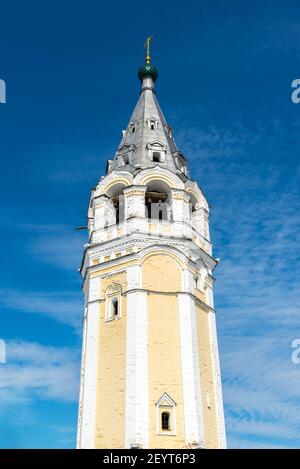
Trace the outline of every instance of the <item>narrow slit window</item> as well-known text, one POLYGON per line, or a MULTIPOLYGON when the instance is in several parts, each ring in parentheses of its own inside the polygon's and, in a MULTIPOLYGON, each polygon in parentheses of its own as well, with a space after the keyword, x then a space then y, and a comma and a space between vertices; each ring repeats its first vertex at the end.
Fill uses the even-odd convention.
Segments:
POLYGON ((116 219, 116 225, 119 225, 120 219, 120 214, 119 205, 118 203, 115 207, 116 219))
POLYGON ((161 422, 162 430, 170 430, 170 416, 169 412, 162 412, 161 417, 161 422))
POLYGON ((115 299, 112 302, 112 312, 113 317, 114 317, 118 316, 119 312, 118 301, 119 300, 115 299))

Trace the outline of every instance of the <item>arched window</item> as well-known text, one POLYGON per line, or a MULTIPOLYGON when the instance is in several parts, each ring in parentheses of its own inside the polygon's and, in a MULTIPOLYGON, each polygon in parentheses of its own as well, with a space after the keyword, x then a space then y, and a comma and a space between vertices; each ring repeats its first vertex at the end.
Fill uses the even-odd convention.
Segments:
POLYGON ((160 435, 176 435, 176 402, 165 392, 156 403, 157 419, 157 434, 160 435))
POLYGON ((194 194, 193 193, 189 193, 190 197, 189 208, 190 220, 193 227, 194 225, 194 227, 197 214, 197 206, 198 202, 194 194))
POLYGON ((146 203, 147 217, 153 219, 160 220, 160 221, 164 220, 168 220, 168 204, 167 200, 168 198, 167 194, 155 191, 151 191, 146 193, 146 203))
POLYGON ((161 417, 161 426, 162 430, 170 430, 170 413, 168 412, 162 412, 161 417))
POLYGON ((164 182, 157 180, 159 181, 152 181, 147 188, 146 194, 145 195, 146 215, 147 218, 161 221, 165 220, 169 220, 171 218, 170 197, 170 189, 164 182))
POLYGON ((115 212, 116 218, 116 225, 119 225, 120 219, 120 197, 116 197, 114 201, 115 212))
POLYGON ((124 199, 123 190, 126 186, 121 183, 117 183, 109 189, 106 194, 109 198, 111 200, 114 211, 114 216, 112 221, 109 225, 109 226, 114 224, 118 225, 124 221, 124 199))
POLYGON ((106 309, 105 320, 107 321, 111 321, 115 319, 119 319, 121 316, 121 287, 118 283, 114 283, 107 289, 106 294, 106 309))
POLYGON ((115 298, 112 301, 112 313, 113 317, 119 316, 118 315, 119 313, 118 300, 119 299, 115 298))

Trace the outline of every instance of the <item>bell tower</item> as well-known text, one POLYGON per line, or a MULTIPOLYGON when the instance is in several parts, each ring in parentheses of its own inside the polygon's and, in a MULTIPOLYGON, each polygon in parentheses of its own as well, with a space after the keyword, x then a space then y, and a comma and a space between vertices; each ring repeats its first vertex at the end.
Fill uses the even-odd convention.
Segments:
POLYGON ((77 447, 85 448, 225 448, 226 444, 215 312, 213 299, 214 269, 217 263, 213 256, 209 230, 209 206, 199 186, 189 175, 187 160, 175 143, 172 130, 166 121, 157 100, 154 87, 158 72, 151 62, 148 38, 146 62, 138 71, 141 87, 140 95, 114 158, 107 161, 106 175, 102 177, 90 197, 88 216, 89 240, 85 247, 81 269, 85 302, 77 447))

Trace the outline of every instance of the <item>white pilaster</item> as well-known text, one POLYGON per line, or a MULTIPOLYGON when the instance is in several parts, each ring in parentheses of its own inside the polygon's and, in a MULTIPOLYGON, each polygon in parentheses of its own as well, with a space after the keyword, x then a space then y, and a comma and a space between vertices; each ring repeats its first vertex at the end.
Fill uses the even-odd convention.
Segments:
POLYGON ((81 385, 79 427, 77 442, 77 448, 90 449, 95 448, 96 407, 96 398, 97 378, 99 342, 99 320, 100 313, 99 309, 100 287, 100 278, 94 278, 89 280, 89 288, 86 309, 86 314, 84 320, 84 337, 82 358, 81 379, 81 385))
POLYGON ((134 185, 136 186, 130 186, 129 188, 125 188, 123 192, 125 201, 125 214, 124 219, 126 220, 134 217, 145 218, 145 198, 146 186, 134 185))
POLYGON ((182 383, 183 389, 184 411, 185 433, 185 439, 186 445, 191 445, 204 446, 204 431, 203 414, 200 381, 200 375, 198 351, 197 332, 194 300, 190 294, 193 288, 193 275, 186 269, 183 273, 183 289, 186 293, 180 293, 178 296, 181 351, 182 383))
POLYGON ((141 272, 139 265, 127 267, 127 291, 126 348, 126 386, 125 419, 125 448, 136 446, 148 448, 148 361, 147 353, 148 343, 147 320, 147 296, 146 292, 136 291, 135 289, 141 288, 141 272))
POLYGON ((210 241, 209 224, 209 214, 208 210, 204 207, 200 206, 197 203, 196 207, 196 211, 192 214, 192 222, 195 229, 206 239, 210 241))
MULTIPOLYGON (((210 311, 208 315, 212 358, 213 376, 214 380, 215 400, 216 404, 217 424, 219 442, 220 448, 227 448, 225 425, 223 402, 221 377, 219 357, 215 312, 210 311)), ((206 298, 208 305, 214 308, 213 289, 209 281, 209 284, 206 284, 206 298)))
POLYGON ((172 194, 172 211, 173 221, 188 222, 189 220, 189 200, 190 196, 185 191, 177 189, 173 189, 171 190, 172 194))
POLYGON ((116 215, 112 200, 105 195, 101 195, 94 199, 94 229, 97 230, 115 224, 116 220, 116 215))

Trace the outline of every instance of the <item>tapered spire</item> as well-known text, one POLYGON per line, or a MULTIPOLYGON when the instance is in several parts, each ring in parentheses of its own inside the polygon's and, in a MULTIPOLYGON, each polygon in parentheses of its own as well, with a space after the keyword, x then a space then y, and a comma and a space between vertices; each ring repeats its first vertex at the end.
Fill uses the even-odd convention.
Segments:
POLYGON ((150 52, 150 43, 151 37, 148 37, 145 45, 146 49, 146 62, 138 71, 138 75, 142 85, 140 96, 129 121, 127 128, 122 133, 122 139, 115 156, 114 160, 108 161, 107 172, 126 170, 130 172, 135 173, 142 169, 150 168, 159 165, 177 174, 185 181, 188 177, 187 162, 182 154, 177 147, 172 134, 172 129, 167 123, 155 95, 154 84, 158 76, 157 68, 151 63, 150 52))

